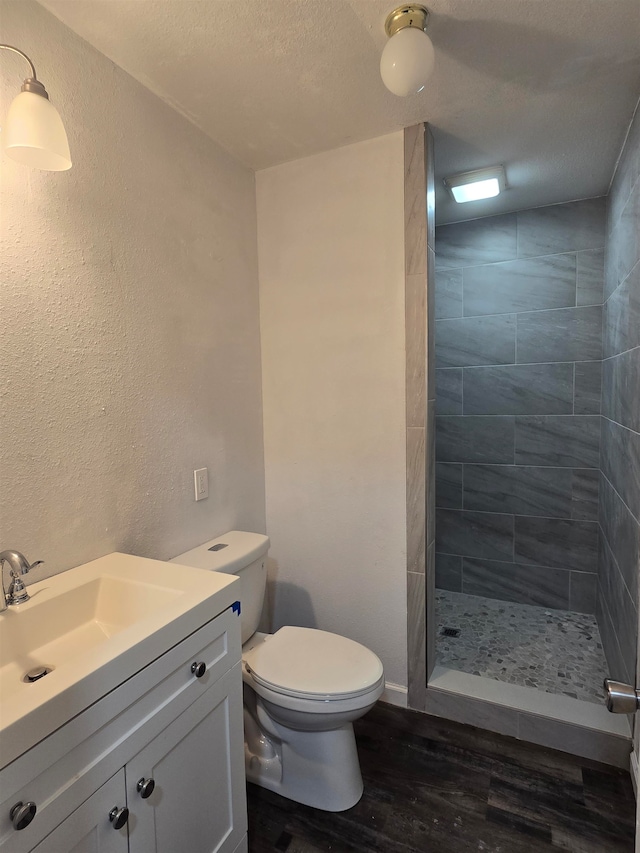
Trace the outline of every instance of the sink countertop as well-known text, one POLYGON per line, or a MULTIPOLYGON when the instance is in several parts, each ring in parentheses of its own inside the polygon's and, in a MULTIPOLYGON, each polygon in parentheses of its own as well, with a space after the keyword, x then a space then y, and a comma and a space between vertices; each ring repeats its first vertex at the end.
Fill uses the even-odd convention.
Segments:
MULTIPOLYGON (((102 623, 95 617, 84 624, 75 624, 67 635, 58 627, 55 638, 57 646, 74 649, 65 660, 38 660, 38 648, 28 650, 25 661, 55 666, 50 673, 34 683, 26 684, 21 679, 20 663, 6 659, 0 669, 3 687, 0 696, 0 768, 4 767, 68 721, 228 608, 239 598, 238 580, 235 576, 119 553, 113 553, 28 586, 30 601, 0 613, 0 637, 19 638, 22 627, 31 624, 37 632, 41 613, 50 618, 63 617, 62 608, 72 609, 82 592, 79 588, 103 583, 109 595, 120 594, 124 615, 121 624, 102 623), (88 627, 97 633, 96 641, 89 646, 74 640, 74 634, 88 627), (128 599, 127 588, 138 595, 128 599), (140 606, 141 616, 136 618, 135 607, 140 606), (64 605, 65 594, 73 606, 64 605)), ((119 613, 119 607, 112 607, 111 612, 119 613)), ((12 643, 2 640, 5 649, 12 643)))

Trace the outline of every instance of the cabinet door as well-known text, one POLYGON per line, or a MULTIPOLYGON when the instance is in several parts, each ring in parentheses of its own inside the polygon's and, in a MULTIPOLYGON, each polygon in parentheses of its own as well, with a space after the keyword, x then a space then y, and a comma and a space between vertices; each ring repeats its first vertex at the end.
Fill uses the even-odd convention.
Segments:
POLYGON ((213 685, 133 759, 126 766, 127 797, 131 814, 129 832, 130 853, 215 853, 232 853, 240 843, 247 829, 244 760, 242 690, 240 663, 213 685), (142 798, 138 790, 139 780, 154 779, 155 786, 148 798, 142 798))
POLYGON ((125 772, 121 770, 100 788, 68 817, 35 848, 33 853, 117 853, 128 853, 127 825, 116 830, 108 815, 114 807, 122 808, 125 804, 125 772))

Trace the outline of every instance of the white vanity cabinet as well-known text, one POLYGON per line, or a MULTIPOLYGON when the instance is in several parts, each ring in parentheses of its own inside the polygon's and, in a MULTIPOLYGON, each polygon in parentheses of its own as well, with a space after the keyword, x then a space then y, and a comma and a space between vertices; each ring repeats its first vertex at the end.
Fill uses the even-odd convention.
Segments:
POLYGON ((239 614, 230 607, 4 768, 0 774, 0 852, 5 853, 181 853, 234 853, 246 850, 246 806, 244 766, 240 623, 239 614), (36 817, 23 829, 15 830, 10 818, 11 809, 17 802, 37 804, 36 817), (118 830, 110 819, 111 810, 128 809, 128 820, 118 830))

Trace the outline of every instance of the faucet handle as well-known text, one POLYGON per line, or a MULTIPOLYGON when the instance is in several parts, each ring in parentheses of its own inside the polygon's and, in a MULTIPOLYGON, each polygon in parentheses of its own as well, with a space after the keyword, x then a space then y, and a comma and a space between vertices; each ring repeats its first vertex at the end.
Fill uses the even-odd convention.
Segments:
POLYGON ((41 560, 37 560, 29 566, 29 570, 31 570, 39 566, 44 564, 45 561, 41 560))
POLYGON ((7 597, 7 603, 13 605, 23 603, 29 600, 30 596, 20 576, 12 569, 10 572, 12 579, 7 597))

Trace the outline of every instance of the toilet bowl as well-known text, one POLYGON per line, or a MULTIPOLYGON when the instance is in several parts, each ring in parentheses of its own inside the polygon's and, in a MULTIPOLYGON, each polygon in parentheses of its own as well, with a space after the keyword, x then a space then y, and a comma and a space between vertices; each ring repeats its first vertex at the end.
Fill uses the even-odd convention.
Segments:
POLYGON ((236 574, 241 578, 242 658, 246 774, 248 780, 298 802, 328 811, 342 811, 355 805, 362 795, 363 786, 352 723, 372 707, 385 689, 382 663, 373 652, 353 640, 323 630, 285 625, 273 634, 257 633, 265 586, 268 536, 233 531, 173 559, 176 563, 236 574))

